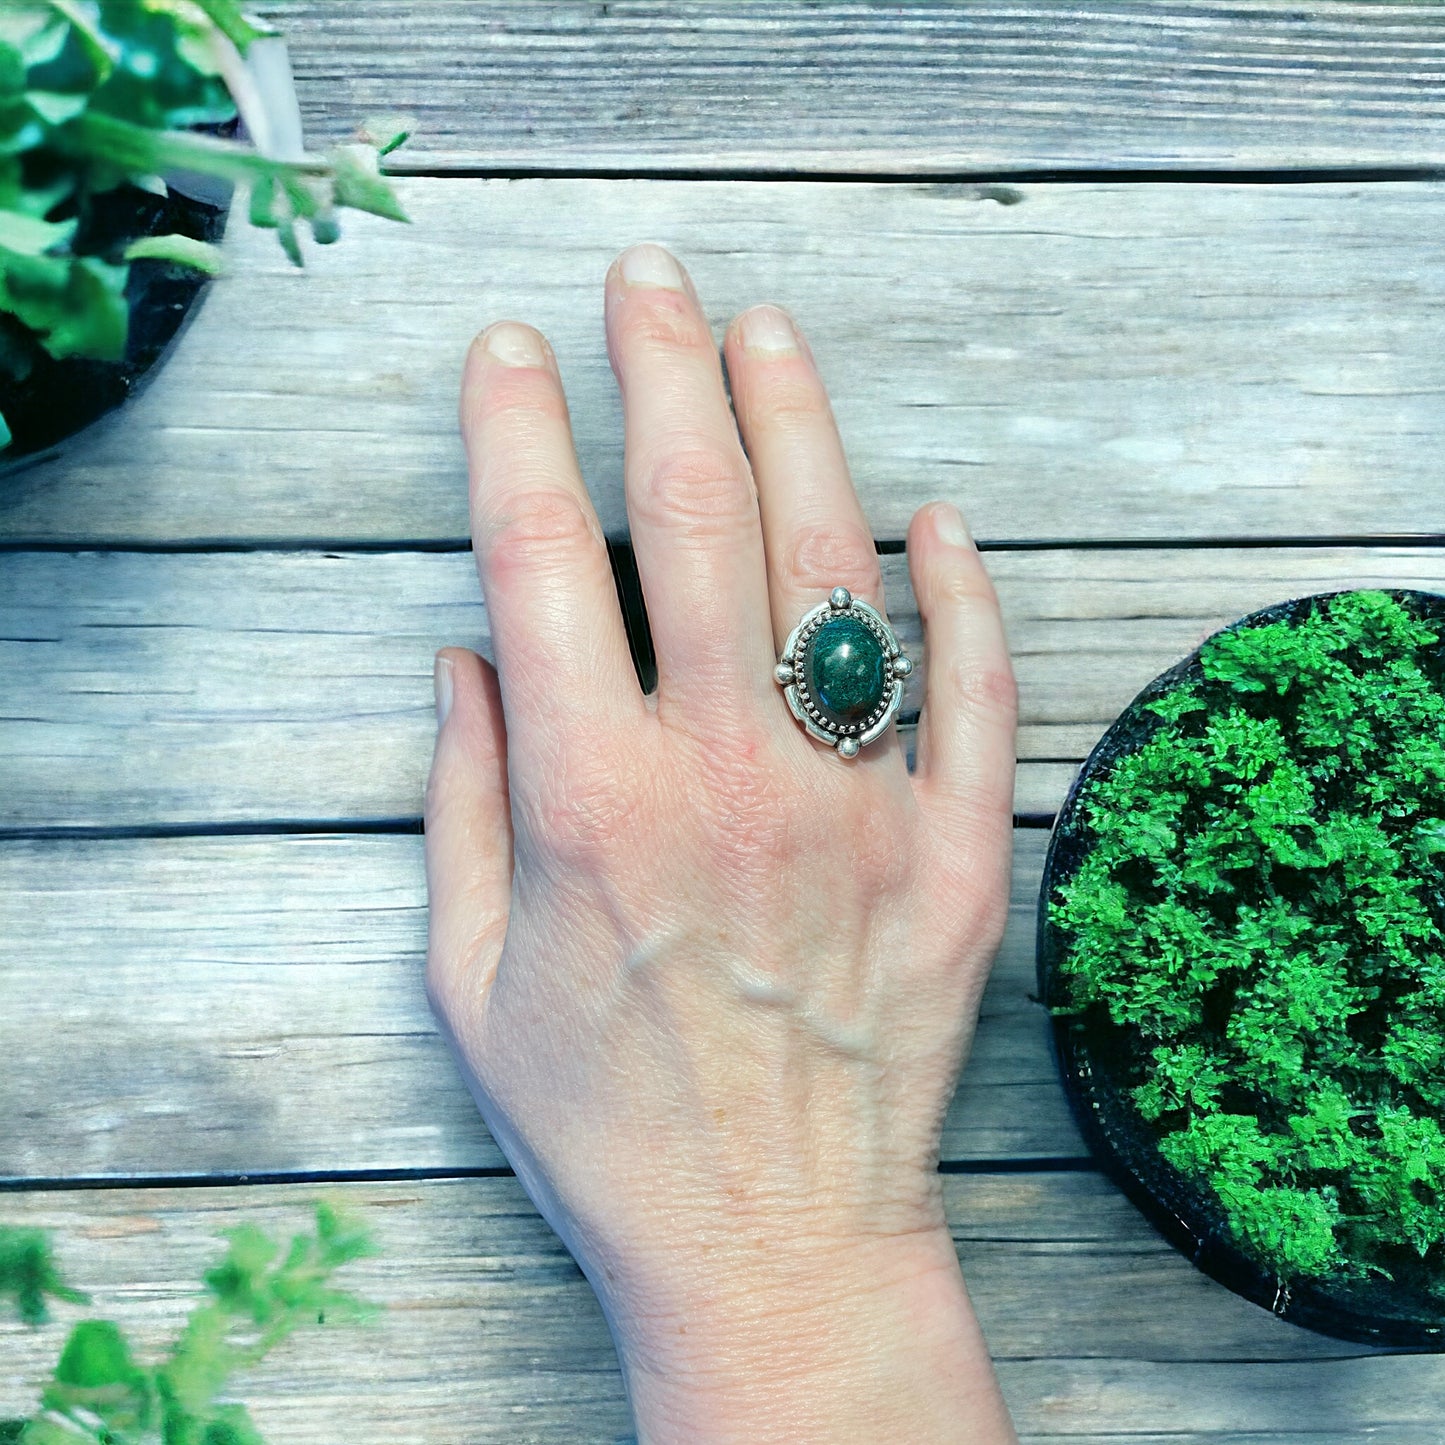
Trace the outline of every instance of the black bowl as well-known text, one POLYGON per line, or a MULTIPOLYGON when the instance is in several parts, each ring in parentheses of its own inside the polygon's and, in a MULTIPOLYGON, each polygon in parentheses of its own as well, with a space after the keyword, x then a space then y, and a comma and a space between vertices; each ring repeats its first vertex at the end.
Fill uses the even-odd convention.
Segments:
MULTIPOLYGON (((1445 1314, 1439 1301, 1385 1282, 1350 1280, 1282 1283, 1241 1252, 1214 1197, 1160 1155, 1152 1126, 1139 1114, 1126 1090, 1131 1055, 1116 1037, 1095 1036, 1074 1016, 1054 1015, 1052 1033, 1054 1053, 1074 1118, 1094 1157, 1160 1233, 1207 1275, 1244 1297, 1297 1324, 1345 1340, 1384 1345, 1445 1349, 1445 1314)), ((1165 721, 1144 707, 1180 686, 1204 677, 1198 648, 1143 689, 1108 730, 1085 761, 1056 820, 1045 861, 1039 907, 1037 945, 1038 993, 1046 1005, 1059 1002, 1058 968, 1067 946, 1067 935, 1049 920, 1048 906, 1055 889, 1073 876, 1090 848, 1081 805, 1092 783, 1145 743, 1165 721)), ((1334 592, 1295 599, 1251 613, 1222 631, 1301 619, 1334 592)), ((1380 589, 1418 616, 1445 623, 1445 596, 1409 589, 1380 589)))

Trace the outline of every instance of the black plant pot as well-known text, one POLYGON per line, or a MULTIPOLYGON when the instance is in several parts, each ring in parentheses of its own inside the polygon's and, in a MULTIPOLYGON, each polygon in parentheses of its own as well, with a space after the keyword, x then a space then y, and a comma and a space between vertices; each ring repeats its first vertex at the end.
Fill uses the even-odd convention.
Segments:
MULTIPOLYGON (((1282 1284, 1239 1250, 1216 1199, 1160 1155, 1154 1128, 1138 1111, 1127 1091, 1143 1056, 1118 1026, 1095 1027, 1086 1016, 1054 1015, 1052 1033, 1055 1058, 1076 1124, 1095 1158, 1160 1233, 1202 1271, 1231 1290, 1294 1323, 1342 1339, 1364 1343, 1437 1349, 1445 1348, 1445 1310, 1439 1298, 1387 1283, 1346 1279, 1282 1284)), ((1037 957, 1039 998, 1049 1006, 1062 1001, 1060 974, 1069 939, 1049 918, 1049 903, 1058 887, 1073 877, 1091 847, 1082 805, 1093 785, 1144 744, 1165 721, 1144 706, 1204 676, 1198 648, 1142 690, 1104 735, 1081 769, 1056 820, 1045 861, 1038 916, 1037 957)), ((1280 621, 1296 622, 1330 593, 1280 603, 1244 617, 1225 632, 1280 621)), ((1445 596, 1405 589, 1382 589, 1416 616, 1445 624, 1445 596)))
MULTIPOLYGON (((0 470, 19 459, 63 441, 124 401, 159 363, 202 298, 208 277, 192 268, 143 259, 131 264, 126 293, 130 317, 126 354, 117 362, 71 359, 57 361, 37 349, 34 367, 22 383, 0 373, 0 411, 12 431, 12 445, 0 453, 0 470)), ((86 237, 78 238, 84 245, 107 237, 179 233, 204 242, 221 239, 229 203, 210 203, 173 191, 165 198, 136 188, 124 187, 96 199, 86 237)))

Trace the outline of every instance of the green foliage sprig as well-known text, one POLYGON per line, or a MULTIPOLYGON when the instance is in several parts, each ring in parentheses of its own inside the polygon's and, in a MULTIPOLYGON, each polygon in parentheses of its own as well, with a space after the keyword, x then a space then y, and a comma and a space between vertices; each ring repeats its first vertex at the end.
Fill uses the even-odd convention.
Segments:
MULTIPOLYGON (((0 1445, 256 1445, 264 1444, 244 1405, 223 1399, 236 1372, 252 1367, 297 1329, 330 1321, 369 1319, 375 1307, 331 1285, 331 1277, 341 1266, 375 1251, 366 1232, 330 1205, 318 1204, 314 1231, 297 1234, 285 1249, 252 1224, 230 1230, 226 1257, 204 1276, 208 1299, 196 1307, 167 1357, 153 1367, 139 1363, 119 1326, 108 1320, 84 1320, 72 1328, 50 1381, 43 1387, 39 1411, 29 1420, 0 1421, 0 1445)), ((0 1295, 14 1294, 23 1318, 34 1324, 44 1319, 44 1295, 81 1302, 87 1298, 66 1286, 56 1273, 43 1232, 0 1228, 0 1295)))
POLYGON ((38 1326, 49 1320, 46 1298, 75 1303, 89 1303, 89 1296, 65 1283, 53 1258, 48 1236, 40 1229, 0 1227, 0 1298, 12 1297, 22 1320, 29 1325, 38 1326))
POLYGON ((1281 1280, 1407 1276, 1445 1302, 1445 655, 1440 626, 1385 592, 1362 591, 1319 600, 1301 615, 1218 634, 1201 651, 1199 678, 1151 702, 1153 735, 1092 781, 1082 798, 1083 861, 1048 903, 1064 942, 1057 1007, 1129 1059, 1128 1093, 1165 1159, 1215 1198, 1242 1252, 1281 1280))
MULTIPOLYGON (((0 373, 22 382, 35 366, 38 354, 116 361, 125 353, 128 323, 125 287, 132 260, 163 260, 213 273, 221 265, 217 249, 184 235, 115 234, 96 222, 96 201, 126 184, 164 193, 166 176, 187 170, 250 186, 252 223, 275 228, 288 255, 299 265, 298 223, 306 223, 319 243, 337 239, 336 210, 347 206, 401 221, 407 219, 389 182, 380 174, 379 157, 406 139, 405 120, 371 122, 363 129, 369 143, 335 147, 327 156, 274 157, 194 127, 219 126, 236 119, 237 106, 225 74, 245 81, 244 54, 268 35, 245 17, 232 0, 4 0, 0 7, 0 373)), ((0 416, 0 447, 10 437, 0 416)))

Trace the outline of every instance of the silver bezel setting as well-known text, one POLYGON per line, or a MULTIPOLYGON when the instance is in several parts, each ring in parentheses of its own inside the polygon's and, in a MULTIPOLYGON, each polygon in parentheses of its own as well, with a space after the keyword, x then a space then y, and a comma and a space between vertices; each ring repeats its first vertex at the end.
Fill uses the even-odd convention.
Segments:
POLYGON ((775 679, 782 687, 792 714, 811 736, 835 749, 845 758, 856 756, 859 749, 881 736, 901 707, 905 680, 912 670, 912 662, 905 654, 891 626, 875 608, 851 595, 845 587, 835 587, 827 600, 805 613, 788 637, 775 671, 775 679), (840 614, 850 615, 870 629, 881 642, 892 682, 881 700, 865 718, 841 725, 831 721, 815 699, 806 681, 806 659, 808 647, 825 622, 840 614))

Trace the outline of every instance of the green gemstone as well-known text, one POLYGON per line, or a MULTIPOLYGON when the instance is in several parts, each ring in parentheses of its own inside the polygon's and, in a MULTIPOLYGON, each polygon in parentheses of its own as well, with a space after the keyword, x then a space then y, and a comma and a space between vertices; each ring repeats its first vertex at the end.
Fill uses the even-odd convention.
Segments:
POLYGON ((804 670, 806 684, 820 708, 838 723, 856 722, 869 716, 884 698, 890 685, 888 659, 881 641, 871 628, 850 615, 837 615, 826 620, 808 644, 804 670))

